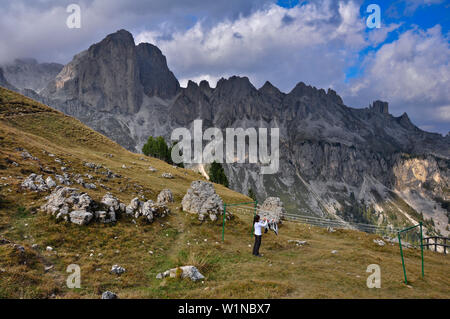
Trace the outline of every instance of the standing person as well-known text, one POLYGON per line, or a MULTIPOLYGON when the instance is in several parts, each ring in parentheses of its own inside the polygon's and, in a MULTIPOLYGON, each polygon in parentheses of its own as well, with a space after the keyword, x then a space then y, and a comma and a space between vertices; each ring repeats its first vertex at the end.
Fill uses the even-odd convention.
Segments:
POLYGON ((261 244, 262 232, 262 228, 266 227, 268 222, 266 218, 265 219, 264 217, 262 222, 260 221, 260 217, 259 215, 255 215, 254 220, 254 229, 255 241, 253 251, 253 255, 258 257, 262 257, 259 253, 259 249, 261 244))

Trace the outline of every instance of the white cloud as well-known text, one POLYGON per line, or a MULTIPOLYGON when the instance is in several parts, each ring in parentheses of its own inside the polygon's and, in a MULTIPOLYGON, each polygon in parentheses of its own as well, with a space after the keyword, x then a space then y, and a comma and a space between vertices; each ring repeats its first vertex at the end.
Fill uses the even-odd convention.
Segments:
POLYGON ((441 121, 450 123, 450 105, 445 105, 447 106, 442 106, 437 108, 435 113, 434 118, 437 121, 441 121))
POLYGON ((367 44, 363 32, 365 25, 359 14, 359 7, 352 1, 341 1, 336 8, 333 1, 324 0, 288 9, 280 7, 274 4, 254 12, 250 15, 233 20, 224 20, 211 27, 204 26, 201 20, 187 31, 175 32, 170 39, 162 39, 159 32, 153 30, 140 33, 136 38, 136 42, 150 42, 156 44, 168 58, 169 65, 177 76, 185 79, 198 77, 205 74, 215 80, 227 74, 247 74, 257 87, 268 80, 288 91, 298 82, 303 80, 318 86, 335 86, 343 77, 342 71, 356 56, 357 52, 367 44))
POLYGON ((410 30, 400 35, 399 39, 391 43, 384 44, 375 54, 367 56, 365 63, 367 70, 363 80, 355 79, 352 91, 354 95, 360 94, 362 90, 367 89, 385 99, 393 102, 400 101, 410 102, 419 101, 431 103, 440 103, 444 101, 450 101, 449 83, 450 79, 450 55, 449 38, 440 33, 442 28, 438 25, 425 31, 419 30, 410 30))
POLYGON ((345 99, 350 105, 359 107, 367 105, 367 101, 381 99, 390 102, 390 109, 395 116, 407 111, 414 123, 424 128, 434 127, 434 130, 445 134, 449 131, 450 125, 450 56, 449 35, 442 34, 441 27, 437 25, 427 30, 415 29, 404 32, 396 41, 382 45, 380 49, 373 54, 368 55, 363 63, 366 69, 363 77, 354 79, 346 90, 345 99))

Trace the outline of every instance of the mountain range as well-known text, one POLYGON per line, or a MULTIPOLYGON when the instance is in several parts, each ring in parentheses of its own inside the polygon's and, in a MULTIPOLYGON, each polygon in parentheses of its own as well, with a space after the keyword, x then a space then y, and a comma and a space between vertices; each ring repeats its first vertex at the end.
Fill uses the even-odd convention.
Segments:
POLYGON ((289 213, 298 215, 327 216, 353 222, 398 226, 424 221, 429 233, 449 234, 450 137, 423 131, 413 124, 406 113, 398 117, 390 115, 388 102, 374 101, 368 107, 356 109, 348 107, 334 90, 319 89, 300 82, 288 93, 282 92, 268 81, 260 88, 255 88, 247 77, 234 76, 220 79, 213 89, 206 80, 199 83, 189 81, 186 88, 181 87, 175 75, 170 71, 165 56, 156 46, 146 43, 135 44, 132 34, 125 30, 119 30, 74 56, 73 60, 64 66, 54 63, 39 64, 34 59, 21 59, 0 68, 0 85, 19 92, 74 117, 128 149, 139 153, 149 136, 164 136, 168 142, 173 128, 190 127, 195 119, 202 119, 204 127, 217 127, 223 129, 230 127, 278 127, 280 131, 280 171, 273 175, 260 175, 257 164, 224 164, 231 188, 246 195, 251 187, 261 202, 268 196, 279 196, 289 213))

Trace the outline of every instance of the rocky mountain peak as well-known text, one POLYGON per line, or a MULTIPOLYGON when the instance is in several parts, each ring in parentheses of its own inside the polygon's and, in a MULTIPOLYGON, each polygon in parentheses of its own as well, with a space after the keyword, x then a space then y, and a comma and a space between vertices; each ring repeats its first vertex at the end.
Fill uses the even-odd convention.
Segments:
POLYGON ((56 77, 63 67, 63 65, 56 63, 39 63, 35 58, 20 58, 13 61, 2 66, 4 70, 4 75, 10 84, 20 89, 31 89, 38 92, 42 89, 46 87, 49 82, 56 77))
POLYGON ((221 78, 217 83, 217 85, 214 92, 220 96, 231 98, 241 98, 245 96, 251 95, 253 92, 257 92, 256 88, 252 85, 248 77, 233 76, 228 79, 221 78))
POLYGON ((199 85, 202 90, 207 90, 208 92, 211 88, 209 82, 206 80, 202 80, 199 84, 199 85))
POLYGON ((283 93, 269 81, 266 81, 265 83, 259 90, 262 94, 271 95, 282 95, 283 93))
POLYGON ((103 39, 99 44, 104 45, 112 42, 116 44, 122 44, 132 46, 136 45, 135 44, 134 39, 132 34, 126 30, 122 29, 114 33, 110 34, 103 39))
POLYGON ((120 30, 107 36, 101 41, 90 46, 88 50, 76 55, 72 61, 66 65, 54 80, 45 89, 44 95, 49 98, 55 99, 76 101, 82 105, 100 111, 128 114, 134 114, 138 112, 142 104, 144 95, 151 96, 158 96, 164 99, 169 99, 176 95, 180 90, 179 82, 174 75, 168 68, 166 58, 156 46, 148 43, 142 43, 137 46, 131 33, 125 30, 120 30))
POLYGON ((378 101, 374 101, 373 103, 369 108, 373 111, 379 113, 385 114, 389 114, 388 102, 377 100, 378 101))
POLYGON ((335 91, 330 88, 329 88, 327 92, 327 96, 334 102, 338 104, 343 104, 343 102, 342 98, 338 95, 336 91, 335 91))
POLYGON ((404 127, 408 129, 413 129, 417 127, 411 122, 411 121, 409 117, 405 111, 399 118, 398 116, 398 122, 404 127))
POLYGON ((19 65, 19 64, 36 65, 38 64, 38 61, 34 58, 16 58, 18 59, 14 59, 14 64, 19 65))
POLYGON ((318 90, 314 87, 307 85, 303 82, 299 82, 289 93, 289 95, 294 96, 300 97, 305 96, 312 96, 317 94, 318 90))
POLYGON ((149 96, 158 96, 162 98, 171 98, 179 92, 180 86, 178 81, 172 72, 168 68, 166 57, 162 53, 158 47, 148 43, 141 43, 136 48, 140 77, 140 81, 144 89, 144 93, 149 96))

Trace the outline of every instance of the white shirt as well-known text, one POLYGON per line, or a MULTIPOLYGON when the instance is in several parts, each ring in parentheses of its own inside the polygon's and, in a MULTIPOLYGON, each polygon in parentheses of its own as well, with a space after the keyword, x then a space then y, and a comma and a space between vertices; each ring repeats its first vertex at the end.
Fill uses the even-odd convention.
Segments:
POLYGON ((262 231, 261 229, 266 227, 268 222, 266 221, 263 222, 259 221, 261 222, 256 222, 254 225, 254 234, 260 236, 262 235, 262 231))

